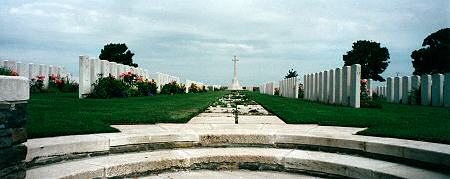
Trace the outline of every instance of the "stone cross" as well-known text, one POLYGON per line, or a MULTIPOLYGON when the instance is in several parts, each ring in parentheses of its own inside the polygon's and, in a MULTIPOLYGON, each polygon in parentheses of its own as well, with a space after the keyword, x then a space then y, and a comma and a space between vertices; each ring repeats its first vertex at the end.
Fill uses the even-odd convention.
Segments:
POLYGON ((234 74, 233 78, 237 78, 237 73, 236 62, 240 60, 235 56, 234 57, 232 60, 234 63, 234 71, 233 76, 234 74))
POLYGON ((234 63, 234 70, 232 82, 229 88, 231 90, 240 90, 242 89, 237 78, 237 69, 236 62, 239 61, 237 57, 235 55, 234 58, 232 60, 234 63))

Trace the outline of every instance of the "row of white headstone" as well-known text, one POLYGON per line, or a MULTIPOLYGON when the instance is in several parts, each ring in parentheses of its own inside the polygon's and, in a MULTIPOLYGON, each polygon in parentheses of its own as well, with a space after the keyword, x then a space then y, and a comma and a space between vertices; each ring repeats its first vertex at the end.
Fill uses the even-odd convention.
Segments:
POLYGON ((322 102, 322 103, 337 104, 359 108, 360 106, 361 67, 359 64, 358 64, 350 66, 344 66, 342 69, 338 68, 320 72, 308 74, 304 75, 304 97, 306 100, 322 102))
POLYGON ((376 88, 375 86, 373 93, 375 93, 381 98, 386 98, 386 86, 377 86, 376 88))
POLYGON ((444 74, 438 74, 417 76, 417 75, 412 76, 394 77, 388 77, 387 80, 386 100, 393 103, 412 104, 416 104, 416 101, 411 98, 413 92, 420 89, 421 105, 431 106, 441 106, 450 107, 450 73, 444 74))
POLYGON ((9 69, 15 72, 20 76, 25 77, 29 79, 36 79, 40 77, 38 76, 42 76, 44 85, 44 89, 48 87, 49 80, 49 76, 54 75, 61 77, 68 78, 70 78, 71 75, 68 73, 66 73, 64 67, 55 65, 38 64, 30 63, 25 63, 7 60, 3 60, 5 61, 2 61, 1 66, 9 69))
POLYGON ((290 77, 292 78, 283 79, 279 81, 279 95, 283 97, 294 98, 298 98, 298 94, 299 86, 298 82, 297 77, 290 77))
POLYGON ((180 83, 180 79, 179 77, 166 74, 158 72, 156 74, 155 80, 158 86, 158 92, 160 92, 160 91, 164 85, 172 82, 176 82, 180 83))
MULTIPOLYGON (((202 89, 205 85, 203 83, 195 81, 190 80, 186 80, 185 86, 186 90, 185 88, 186 93, 189 93, 189 89, 193 83, 194 84, 195 84, 197 88, 198 88, 202 89)), ((214 86, 212 89, 214 90, 214 86)))
POLYGON ((253 86, 247 86, 246 85, 245 90, 249 91, 253 91, 253 86))
POLYGON ((265 83, 259 86, 259 90, 260 88, 259 92, 262 94, 274 95, 275 87, 274 88, 274 83, 272 82, 269 82, 265 83))
POLYGON ((137 75, 142 77, 144 80, 149 79, 149 75, 148 71, 141 68, 132 67, 127 65, 119 64, 115 62, 110 62, 106 60, 101 60, 82 55, 83 56, 79 56, 79 98, 83 98, 92 91, 93 85, 101 76, 105 77, 109 75, 116 78, 120 78, 120 76, 130 72, 137 75))

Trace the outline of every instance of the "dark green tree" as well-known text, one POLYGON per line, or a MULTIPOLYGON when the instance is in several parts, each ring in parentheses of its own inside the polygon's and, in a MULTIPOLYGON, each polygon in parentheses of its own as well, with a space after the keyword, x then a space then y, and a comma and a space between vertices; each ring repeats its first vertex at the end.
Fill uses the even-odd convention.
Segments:
POLYGON ((430 74, 439 73, 445 73, 450 72, 450 28, 445 28, 431 34, 425 38, 422 44, 423 48, 413 51, 411 55, 413 67, 415 68, 414 75, 430 74))
POLYGON ((102 48, 101 53, 99 56, 100 59, 118 63, 131 66, 138 67, 138 64, 133 63, 133 59, 131 58, 135 55, 128 48, 125 43, 121 44, 115 44, 111 43, 106 45, 105 45, 103 49, 102 48))
POLYGON ((361 64, 361 79, 372 79, 376 81, 380 81, 382 82, 386 80, 379 75, 384 72, 390 62, 388 60, 390 57, 388 49, 385 47, 381 47, 380 43, 364 40, 358 40, 357 42, 353 43, 352 50, 347 52, 347 54, 343 55, 344 66, 349 66, 355 64, 361 64))
POLYGON ((297 77, 298 76, 297 71, 293 70, 295 69, 290 69, 285 77, 285 79, 293 77, 297 77))

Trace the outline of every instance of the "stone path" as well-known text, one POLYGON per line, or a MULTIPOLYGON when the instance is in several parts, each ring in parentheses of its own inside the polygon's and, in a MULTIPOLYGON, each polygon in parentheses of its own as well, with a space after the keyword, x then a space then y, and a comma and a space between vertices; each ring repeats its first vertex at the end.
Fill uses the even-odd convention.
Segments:
POLYGON ((315 177, 311 176, 292 173, 288 173, 272 171, 256 171, 242 170, 222 171, 200 170, 194 170, 192 171, 186 171, 172 172, 164 173, 152 176, 140 177, 140 179, 197 179, 206 178, 211 179, 209 178, 218 179, 260 179, 264 178, 271 179, 290 179, 294 178, 303 179, 317 179, 321 177, 315 177))
POLYGON ((200 124, 204 123, 219 124, 235 124, 235 110, 238 110, 237 115, 239 124, 286 124, 281 119, 267 111, 262 106, 251 100, 247 99, 243 96, 239 95, 227 95, 211 106, 204 112, 193 118, 187 123, 192 124, 200 124))

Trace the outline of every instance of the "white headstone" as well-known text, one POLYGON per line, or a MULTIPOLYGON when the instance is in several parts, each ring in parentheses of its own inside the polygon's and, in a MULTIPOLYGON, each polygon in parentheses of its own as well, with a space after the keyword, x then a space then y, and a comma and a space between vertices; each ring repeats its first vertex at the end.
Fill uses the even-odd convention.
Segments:
POLYGON ((355 64, 351 66, 351 78, 350 101, 350 106, 356 108, 360 108, 360 93, 361 69, 361 65, 357 64, 355 64))
POLYGON ((324 80, 323 76, 323 72, 319 72, 319 101, 322 102, 323 102, 324 96, 323 98, 324 93, 324 89, 322 88, 324 88, 323 81, 324 83, 323 78, 324 80))
POLYGON ((422 75, 421 78, 421 104, 424 105, 429 106, 431 103, 431 88, 432 82, 431 75, 422 75))
POLYGON ((309 96, 308 100, 310 100, 310 101, 314 99, 314 75, 312 72, 310 75, 309 73, 309 78, 308 78, 310 86, 309 89, 309 96))
POLYGON ((407 76, 403 76, 405 77, 402 77, 402 104, 408 104, 410 103, 410 99, 409 99, 411 95, 410 96, 411 88, 411 77, 407 76))
POLYGON ((49 65, 49 75, 57 75, 56 70, 57 72, 57 66, 51 65, 49 65))
POLYGON ((335 103, 337 104, 341 104, 342 98, 342 70, 340 68, 336 68, 335 73, 335 103))
POLYGON ((334 69, 330 69, 332 70, 329 70, 329 89, 328 102, 332 104, 336 103, 335 102, 336 91, 335 90, 335 73, 334 69))
POLYGON ((368 79, 367 88, 368 92, 368 96, 370 96, 371 98, 372 94, 372 86, 373 80, 372 79, 368 79))
MULTIPOLYGON (((411 77, 411 90, 415 92, 419 90, 421 89, 419 89, 420 87, 420 76, 415 75, 411 77)), ((417 104, 417 99, 411 99, 411 104, 417 104)))
POLYGON ((314 73, 314 101, 319 101, 319 95, 320 97, 319 92, 319 73, 315 72, 317 73, 314 73))
POLYGON ((309 92, 308 87, 308 77, 307 76, 309 75, 305 74, 303 78, 304 82, 303 81, 304 87, 304 99, 307 99, 308 97, 308 90, 309 92))
POLYGON ((100 60, 96 59, 90 59, 91 65, 90 64, 91 70, 91 74, 90 72, 91 78, 91 84, 95 83, 99 77, 100 71, 100 60))
POLYGON ((100 73, 101 73, 103 77, 108 77, 110 75, 110 71, 109 62, 106 60, 100 60, 100 73))
POLYGON ((440 74, 433 74, 432 77, 432 106, 442 106, 443 104, 443 89, 444 75, 440 74))
POLYGON ((346 106, 349 105, 350 86, 350 81, 351 67, 349 66, 344 66, 342 70, 342 96, 341 98, 342 102, 341 104, 346 106))
POLYGON ((48 70, 49 69, 48 65, 42 64, 40 64, 39 71, 39 75, 42 76, 43 76, 43 88, 46 88, 44 89, 48 88, 49 81, 48 70))
POLYGON ((444 92, 443 90, 444 96, 444 106, 446 107, 450 107, 450 73, 446 73, 444 77, 444 92))
POLYGON ((29 66, 28 64, 19 62, 18 64, 17 62, 17 71, 19 75, 20 76, 24 77, 29 78, 29 66))
POLYGON ((79 98, 85 98, 87 94, 89 94, 91 91, 91 64, 92 62, 90 61, 88 56, 80 56, 79 59, 79 98))
POLYGON ((387 91, 386 89, 387 102, 389 102, 393 103, 394 101, 394 84, 395 82, 393 77, 388 77, 387 80, 387 91))
POLYGON ((4 60, 3 63, 4 67, 5 67, 11 70, 12 71, 17 72, 17 70, 16 61, 14 61, 4 60))
POLYGON ((402 98, 402 78, 400 77, 394 77, 394 103, 400 103, 400 102, 402 98))
POLYGON ((110 68, 110 72, 112 76, 116 78, 120 78, 120 75, 118 71, 117 63, 115 62, 110 62, 109 66, 110 68))
POLYGON ((328 103, 329 91, 329 73, 326 69, 326 71, 324 71, 324 80, 323 85, 324 83, 323 91, 324 89, 323 96, 323 102, 328 103))
POLYGON ((38 64, 30 63, 29 64, 29 78, 30 80, 35 79, 37 79, 39 75, 39 66, 38 64))

